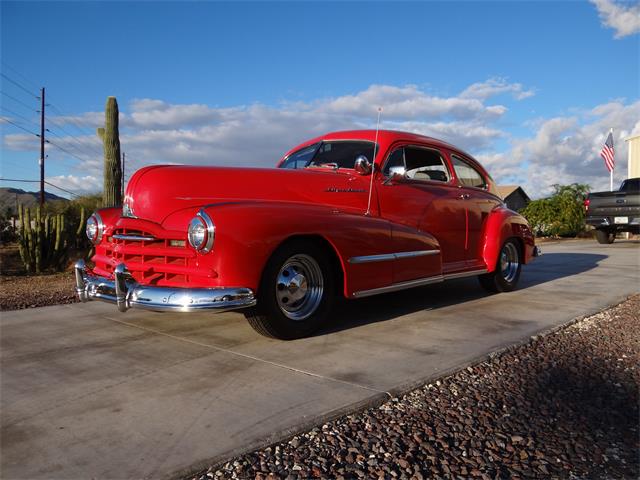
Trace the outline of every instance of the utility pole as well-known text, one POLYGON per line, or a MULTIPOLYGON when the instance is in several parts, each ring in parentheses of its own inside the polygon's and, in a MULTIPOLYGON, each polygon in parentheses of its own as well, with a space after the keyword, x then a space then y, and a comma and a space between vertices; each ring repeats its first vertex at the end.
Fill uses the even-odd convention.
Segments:
POLYGON ((41 120, 40 143, 40 206, 43 207, 45 202, 44 177, 45 148, 45 89, 46 88, 42 87, 41 92, 41 120))
POLYGON ((122 166, 121 183, 121 187, 122 193, 121 195, 122 203, 124 203, 125 195, 124 196, 125 188, 125 160, 126 156, 124 150, 122 153, 122 166))

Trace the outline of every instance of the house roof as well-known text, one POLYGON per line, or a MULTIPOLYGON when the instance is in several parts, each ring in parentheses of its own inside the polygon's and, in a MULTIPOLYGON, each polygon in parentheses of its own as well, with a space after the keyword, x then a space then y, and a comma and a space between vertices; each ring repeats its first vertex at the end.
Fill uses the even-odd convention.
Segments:
POLYGON ((526 199, 530 200, 528 196, 520 186, 516 185, 500 185, 496 187, 501 198, 505 199, 514 193, 518 190, 520 190, 526 199))

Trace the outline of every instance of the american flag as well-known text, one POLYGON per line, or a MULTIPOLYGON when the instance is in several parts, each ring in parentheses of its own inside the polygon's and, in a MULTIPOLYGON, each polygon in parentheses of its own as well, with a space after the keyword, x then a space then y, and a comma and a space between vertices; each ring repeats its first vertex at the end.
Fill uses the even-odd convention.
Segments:
POLYGON ((612 133, 610 132, 602 149, 600 155, 604 160, 606 166, 609 172, 613 171, 615 166, 614 153, 614 149, 612 133))

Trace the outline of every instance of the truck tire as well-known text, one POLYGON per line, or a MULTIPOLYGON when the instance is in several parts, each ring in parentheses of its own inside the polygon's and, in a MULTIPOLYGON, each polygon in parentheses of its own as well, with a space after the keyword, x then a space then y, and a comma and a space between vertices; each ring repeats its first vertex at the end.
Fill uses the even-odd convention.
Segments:
POLYGON ((608 230, 600 229, 596 229, 595 232, 595 237, 598 243, 601 244, 610 244, 614 242, 615 238, 615 233, 609 232, 608 230))
POLYGON ((333 305, 335 294, 335 276, 331 259, 325 249, 315 242, 304 240, 296 240, 287 243, 277 249, 268 262, 264 272, 258 293, 258 301, 255 307, 245 312, 245 316, 253 329, 264 336, 286 340, 301 338, 308 336, 320 328, 325 322, 333 305))

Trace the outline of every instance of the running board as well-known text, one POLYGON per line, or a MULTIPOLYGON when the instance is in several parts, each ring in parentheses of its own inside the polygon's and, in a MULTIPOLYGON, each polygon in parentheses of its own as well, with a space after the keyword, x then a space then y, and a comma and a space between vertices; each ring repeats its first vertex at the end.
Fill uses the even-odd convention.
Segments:
POLYGON ((362 298, 375 295, 393 292, 406 289, 423 286, 431 284, 438 283, 448 280, 457 279, 466 277, 475 276, 487 273, 487 269, 478 270, 440 275, 402 282, 383 287, 355 292, 352 295, 353 298, 362 298))

